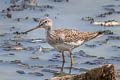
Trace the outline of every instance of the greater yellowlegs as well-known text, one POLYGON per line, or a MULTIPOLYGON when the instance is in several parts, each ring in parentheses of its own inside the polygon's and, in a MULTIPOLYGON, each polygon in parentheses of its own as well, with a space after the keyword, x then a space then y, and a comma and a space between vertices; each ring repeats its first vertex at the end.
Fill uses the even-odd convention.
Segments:
POLYGON ((70 53, 71 63, 72 65, 73 63, 72 50, 75 48, 79 47, 79 46, 88 41, 99 36, 103 35, 103 32, 80 32, 79 30, 69 29, 58 29, 54 30, 52 27, 52 20, 50 18, 46 17, 45 18, 41 18, 40 21, 39 25, 25 32, 26 33, 27 33, 33 30, 40 28, 44 28, 46 32, 46 39, 49 44, 57 50, 61 52, 62 53, 63 63, 65 62, 64 53, 66 51, 68 51, 70 53))

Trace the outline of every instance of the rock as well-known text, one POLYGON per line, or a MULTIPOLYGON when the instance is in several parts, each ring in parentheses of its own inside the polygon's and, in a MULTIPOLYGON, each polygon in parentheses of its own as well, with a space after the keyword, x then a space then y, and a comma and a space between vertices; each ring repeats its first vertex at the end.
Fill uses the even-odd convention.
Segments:
POLYGON ((117 80, 117 74, 116 70, 115 65, 109 64, 105 64, 101 66, 99 66, 97 67, 89 70, 85 73, 80 74, 76 74, 68 75, 60 77, 58 77, 60 76, 51 78, 48 80, 117 80))

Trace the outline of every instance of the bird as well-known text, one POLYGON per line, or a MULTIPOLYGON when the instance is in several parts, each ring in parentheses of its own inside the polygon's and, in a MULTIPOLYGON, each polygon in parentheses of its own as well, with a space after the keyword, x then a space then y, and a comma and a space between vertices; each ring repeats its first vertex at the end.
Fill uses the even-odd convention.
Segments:
POLYGON ((35 27, 24 32, 26 33, 30 32, 36 29, 43 28, 45 29, 46 35, 46 40, 48 43, 49 44, 58 51, 62 53, 62 59, 63 63, 65 63, 65 59, 64 55, 65 51, 68 51, 70 54, 71 65, 75 63, 74 62, 72 54, 72 50, 87 42, 88 41, 97 37, 99 37, 105 34, 103 33, 105 32, 100 31, 94 32, 81 32, 80 30, 72 29, 67 29, 61 28, 57 29, 53 29, 53 24, 52 19, 51 19, 47 17, 43 17, 45 18, 40 18, 40 23, 35 27))

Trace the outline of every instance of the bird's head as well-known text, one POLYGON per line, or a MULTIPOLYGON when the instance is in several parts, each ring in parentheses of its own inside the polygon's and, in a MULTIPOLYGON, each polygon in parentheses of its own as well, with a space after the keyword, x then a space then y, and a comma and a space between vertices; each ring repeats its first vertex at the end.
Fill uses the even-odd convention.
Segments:
POLYGON ((36 29, 40 28, 44 28, 46 30, 51 30, 52 28, 52 20, 50 18, 46 17, 45 18, 41 18, 40 21, 39 25, 38 25, 35 27, 25 32, 26 33, 27 33, 36 29))

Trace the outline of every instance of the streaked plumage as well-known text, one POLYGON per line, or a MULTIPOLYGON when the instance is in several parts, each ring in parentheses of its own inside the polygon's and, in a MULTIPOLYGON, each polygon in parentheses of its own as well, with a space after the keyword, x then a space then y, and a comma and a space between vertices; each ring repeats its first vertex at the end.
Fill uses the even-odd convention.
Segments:
POLYGON ((64 55, 64 51, 69 51, 70 53, 71 60, 71 64, 73 64, 72 51, 74 48, 78 47, 87 41, 88 41, 103 34, 102 32, 80 32, 79 30, 69 29, 55 29, 57 30, 52 29, 52 20, 47 17, 45 18, 41 18, 40 20, 40 24, 38 26, 27 31, 25 32, 29 32, 35 29, 40 28, 44 28, 46 31, 46 39, 50 45, 56 49, 57 50, 61 52, 62 52, 63 60, 63 62, 65 62, 64 55))

